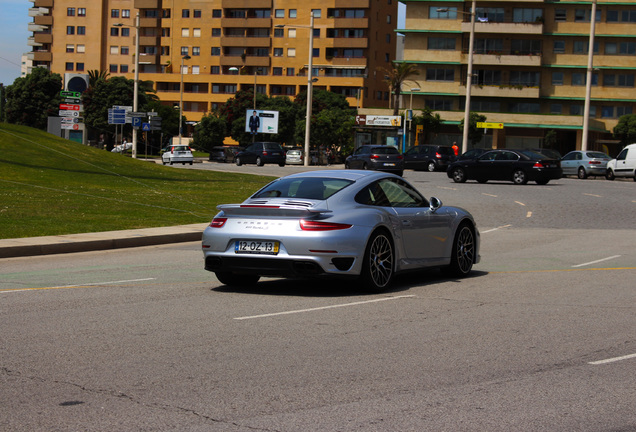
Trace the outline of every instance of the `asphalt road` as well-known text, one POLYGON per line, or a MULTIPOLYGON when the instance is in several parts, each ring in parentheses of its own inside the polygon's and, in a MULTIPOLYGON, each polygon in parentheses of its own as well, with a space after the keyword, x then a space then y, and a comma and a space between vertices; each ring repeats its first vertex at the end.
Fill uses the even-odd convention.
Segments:
MULTIPOLYGON (((202 431, 636 431, 636 288, 635 220, 636 182, 564 179, 543 186, 500 183, 453 184, 443 173, 408 172, 404 175, 427 196, 437 196, 447 204, 465 207, 475 215, 482 237, 482 261, 469 279, 453 280, 431 271, 400 277, 392 291, 379 295, 364 294, 346 283, 305 282, 265 279, 254 288, 238 290, 221 286, 212 274, 204 271, 199 243, 0 260, 0 429, 15 431, 119 430, 202 431)), ((202 165, 206 168, 261 172, 275 167, 202 165)))

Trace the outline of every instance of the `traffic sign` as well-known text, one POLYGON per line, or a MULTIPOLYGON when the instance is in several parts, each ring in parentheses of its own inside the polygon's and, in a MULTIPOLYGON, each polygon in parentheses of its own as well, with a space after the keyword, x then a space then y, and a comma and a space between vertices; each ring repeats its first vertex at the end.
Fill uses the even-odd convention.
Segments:
POLYGON ((149 131, 151 130, 150 125, 149 123, 143 123, 142 126, 142 131, 149 131))
POLYGON ((81 119, 77 117, 73 118, 74 117, 62 117, 61 120, 61 124, 74 124, 79 123, 81 119))
POLYGON ((160 114, 157 112, 151 111, 153 112, 147 112, 147 115, 150 117, 158 116, 160 114))
POLYGON ((71 91, 61 91, 60 93, 61 97, 80 98, 81 96, 81 92, 71 91))
POLYGON ((145 117, 147 114, 144 112, 130 112, 127 114, 131 117, 145 117))
POLYGON ((65 98, 64 101, 64 103, 69 104, 81 104, 81 99, 79 98, 65 98))
POLYGON ((480 122, 479 122, 477 122, 475 126, 479 129, 483 128, 486 129, 503 129, 504 125, 503 123, 480 122))
POLYGON ((60 110, 67 110, 76 111, 80 111, 82 110, 82 106, 81 105, 71 104, 60 104, 59 107, 60 110))
POLYGON ((79 117, 80 113, 79 111, 63 110, 59 110, 58 115, 61 117, 79 117))
POLYGON ((134 129, 138 129, 141 127, 142 121, 142 117, 138 117, 134 116, 132 118, 132 125, 134 129))

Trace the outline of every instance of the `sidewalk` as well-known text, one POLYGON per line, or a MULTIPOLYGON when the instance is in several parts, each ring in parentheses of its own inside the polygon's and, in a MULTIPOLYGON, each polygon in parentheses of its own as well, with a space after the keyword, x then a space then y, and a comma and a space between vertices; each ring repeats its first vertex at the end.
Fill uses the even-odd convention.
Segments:
POLYGON ((165 227, 92 233, 10 239, 0 239, 0 258, 33 256, 102 250, 135 247, 194 241, 200 241, 207 224, 194 224, 169 227, 165 227))

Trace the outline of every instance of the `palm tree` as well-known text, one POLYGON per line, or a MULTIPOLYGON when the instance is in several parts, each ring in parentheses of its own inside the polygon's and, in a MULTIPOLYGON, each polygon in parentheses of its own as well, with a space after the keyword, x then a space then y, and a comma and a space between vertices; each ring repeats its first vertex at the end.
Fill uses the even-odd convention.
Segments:
POLYGON ((390 91, 393 95, 394 99, 393 110, 394 108, 394 115, 398 116, 400 107, 399 103, 401 92, 402 83, 411 76, 420 75, 416 65, 411 63, 394 63, 392 70, 383 69, 386 74, 384 80, 389 87, 390 91))
POLYGON ((110 73, 106 71, 93 70, 89 71, 88 70, 89 80, 89 86, 94 86, 97 81, 100 80, 107 80, 110 74, 110 73))

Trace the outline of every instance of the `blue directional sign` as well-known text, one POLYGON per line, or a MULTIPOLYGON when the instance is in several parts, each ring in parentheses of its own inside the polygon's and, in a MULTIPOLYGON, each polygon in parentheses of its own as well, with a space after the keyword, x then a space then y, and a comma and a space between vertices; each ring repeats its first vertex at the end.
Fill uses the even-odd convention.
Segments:
POLYGON ((122 109, 108 109, 108 123, 111 124, 125 124, 126 116, 126 110, 122 109))

